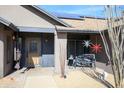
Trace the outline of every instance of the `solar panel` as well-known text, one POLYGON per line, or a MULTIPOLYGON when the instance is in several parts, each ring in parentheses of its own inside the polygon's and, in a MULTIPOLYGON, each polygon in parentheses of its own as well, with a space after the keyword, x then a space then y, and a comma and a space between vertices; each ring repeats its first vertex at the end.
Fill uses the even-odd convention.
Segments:
POLYGON ((57 13, 53 12, 52 14, 55 16, 59 17, 60 18, 70 18, 77 19, 81 19, 80 15, 74 14, 61 13, 57 13))
POLYGON ((60 18, 64 18, 77 19, 81 19, 86 17, 89 18, 105 18, 101 16, 95 16, 91 15, 93 16, 89 15, 81 15, 75 14, 71 14, 67 13, 69 14, 65 13, 58 13, 52 12, 53 15, 60 18))

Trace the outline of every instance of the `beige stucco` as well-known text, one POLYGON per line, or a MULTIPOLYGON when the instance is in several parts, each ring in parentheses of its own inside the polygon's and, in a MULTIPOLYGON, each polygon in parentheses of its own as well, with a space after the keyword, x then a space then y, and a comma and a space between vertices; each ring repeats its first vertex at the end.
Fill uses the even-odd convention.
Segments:
POLYGON ((3 77, 3 67, 4 55, 3 57, 4 53, 4 48, 3 35, 3 30, 2 32, 3 28, 4 27, 0 27, 0 77, 3 77))
POLYGON ((49 28, 53 28, 54 26, 49 22, 45 20, 45 19, 38 16, 34 13, 21 6, 17 5, 9 5, 5 6, 7 5, 4 5, 0 6, 0 17, 1 17, 7 20, 8 21, 12 22, 14 25, 19 26, 34 27, 38 27, 49 28))
POLYGON ((0 27, 0 77, 2 77, 6 75, 12 71, 13 57, 13 49, 12 44, 13 46, 12 36, 13 32, 11 31, 9 30, 11 29, 5 29, 4 27, 0 27), (10 50, 11 50, 11 54, 8 56, 12 58, 11 59, 9 63, 7 61, 7 36, 11 37, 10 38, 11 45, 8 45, 10 50))
POLYGON ((66 70, 67 58, 67 33, 61 33, 55 32, 54 36, 55 44, 54 50, 55 52, 55 72, 60 73, 61 73, 61 66, 64 66, 65 64, 65 68, 66 70))
POLYGON ((12 73, 13 67, 13 62, 14 64, 13 59, 13 52, 14 54, 13 49, 13 42, 12 38, 13 34, 13 31, 9 29, 10 30, 7 29, 3 31, 5 32, 4 35, 4 39, 5 37, 4 41, 5 39, 4 44, 5 48, 4 51, 5 55, 4 53, 4 75, 6 75, 10 73, 11 71, 12 73), (9 48, 11 52, 10 53, 12 54, 9 54, 10 60, 11 61, 7 62, 7 46, 9 46, 9 48), (7 45, 7 37, 8 35, 11 43, 11 45, 7 45))

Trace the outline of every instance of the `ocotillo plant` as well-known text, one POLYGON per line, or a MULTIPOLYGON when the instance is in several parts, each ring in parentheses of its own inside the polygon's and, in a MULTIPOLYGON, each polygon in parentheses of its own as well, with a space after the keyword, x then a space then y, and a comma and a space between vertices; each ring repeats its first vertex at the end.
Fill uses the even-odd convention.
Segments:
POLYGON ((105 51, 112 68, 113 73, 114 77, 115 85, 116 88, 120 88, 123 87, 123 76, 124 60, 124 18, 123 11, 118 7, 120 6, 113 6, 107 5, 109 6, 105 6, 105 13, 107 26, 107 30, 105 31, 99 31, 104 44, 105 51), (108 35, 108 37, 104 34, 107 33, 108 35))

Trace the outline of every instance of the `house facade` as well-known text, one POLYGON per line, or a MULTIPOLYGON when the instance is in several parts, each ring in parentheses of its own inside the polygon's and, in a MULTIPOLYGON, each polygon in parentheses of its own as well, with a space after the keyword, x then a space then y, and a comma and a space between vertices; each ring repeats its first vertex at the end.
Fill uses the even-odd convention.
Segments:
POLYGON ((19 59, 21 68, 22 67, 38 67, 36 66, 45 67, 52 67, 54 68, 56 73, 64 73, 64 69, 67 64, 67 60, 70 55, 72 55, 75 57, 82 54, 92 53, 93 52, 89 49, 83 47, 82 42, 84 40, 90 40, 95 43, 99 43, 102 45, 103 49, 101 53, 100 54, 96 54, 96 60, 106 62, 107 60, 104 49, 101 37, 98 30, 103 31, 105 28, 106 23, 104 19, 84 18, 77 19, 71 18, 59 18, 50 14, 47 12, 41 9, 36 6, 27 5, 25 6, 0 6, 0 59, 0 77, 3 77, 8 74, 12 72, 14 67, 15 61, 18 61, 18 52, 21 53, 21 59, 19 59), (95 24, 97 23, 102 25, 99 30, 97 25, 95 24))
POLYGON ((13 62, 13 53, 14 55, 13 48, 14 50, 13 46, 13 42, 14 43, 12 38, 14 31, 15 30, 11 28, 10 24, 3 20, 2 21, 0 17, 0 22, 3 22, 1 23, 0 24, 0 77, 2 77, 7 74, 12 72, 12 66, 14 65, 13 62))

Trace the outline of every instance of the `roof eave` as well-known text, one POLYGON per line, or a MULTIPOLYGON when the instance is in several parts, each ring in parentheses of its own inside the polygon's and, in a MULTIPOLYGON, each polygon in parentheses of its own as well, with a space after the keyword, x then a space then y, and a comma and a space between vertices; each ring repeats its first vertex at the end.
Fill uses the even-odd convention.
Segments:
POLYGON ((12 23, 6 20, 1 17, 0 18, 0 23, 1 23, 11 28, 12 30, 17 31, 18 31, 18 28, 12 23))
MULTIPOLYGON (((99 30, 94 30, 80 29, 72 28, 68 28, 64 27, 66 28, 60 28, 62 27, 58 28, 57 26, 57 32, 61 32, 74 33, 94 33, 99 34, 99 32, 100 34, 99 30)), ((102 33, 103 31, 104 30, 100 30, 102 33)))
POLYGON ((40 8, 35 5, 31 5, 32 7, 40 11, 41 12, 42 12, 48 16, 55 20, 61 24, 67 27, 72 27, 72 26, 66 23, 55 16, 52 15, 44 10, 40 8))

